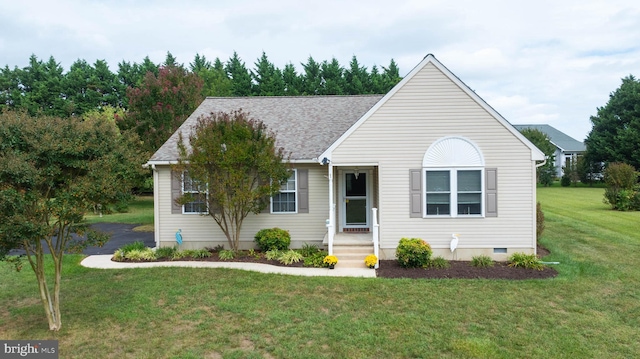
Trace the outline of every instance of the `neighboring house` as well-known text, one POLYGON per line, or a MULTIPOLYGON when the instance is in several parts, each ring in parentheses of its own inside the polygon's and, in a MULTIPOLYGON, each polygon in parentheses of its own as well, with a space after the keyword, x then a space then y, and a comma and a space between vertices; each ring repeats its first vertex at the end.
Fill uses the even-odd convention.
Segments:
POLYGON ((512 125, 520 131, 527 128, 536 129, 546 134, 554 146, 556 146, 555 159, 556 174, 558 177, 562 177, 564 173, 563 168, 582 155, 586 152, 586 148, 585 144, 571 137, 551 126, 546 124, 526 124, 522 125, 512 125))
POLYGON ((183 248, 197 248, 227 245, 227 240, 211 217, 197 214, 201 207, 196 203, 180 206, 172 200, 184 192, 195 190, 181 173, 172 174, 171 165, 178 160, 177 144, 179 131, 187 139, 197 119, 212 112, 240 109, 261 120, 277 134, 277 143, 291 153, 293 174, 265 212, 247 217, 242 227, 241 248, 253 248, 253 235, 262 228, 280 227, 290 231, 293 248, 308 244, 324 245, 340 258, 360 258, 375 251, 383 259, 393 259, 398 242, 402 237, 419 237, 430 243, 435 254, 450 259, 467 259, 483 253, 501 261, 514 252, 536 253, 536 161, 544 160, 544 154, 432 55, 428 55, 397 85, 387 95, 340 96, 207 98, 147 163, 154 169, 155 239, 158 246, 174 246, 176 230, 182 229, 183 248), (454 252, 450 248, 454 233, 460 239, 454 252))

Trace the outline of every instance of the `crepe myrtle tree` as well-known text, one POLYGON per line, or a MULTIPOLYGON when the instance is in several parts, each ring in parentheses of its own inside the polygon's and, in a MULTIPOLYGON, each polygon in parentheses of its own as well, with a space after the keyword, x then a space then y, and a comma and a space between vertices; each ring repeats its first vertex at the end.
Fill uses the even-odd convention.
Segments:
MULTIPOLYGON (((173 166, 174 174, 179 176, 186 172, 199 189, 201 198, 206 202, 207 207, 204 215, 210 215, 225 235, 232 250, 237 251, 239 247, 240 234, 243 221, 250 213, 258 214, 269 205, 269 198, 279 192, 281 185, 290 177, 289 160, 282 147, 277 147, 275 135, 262 121, 251 118, 240 109, 229 113, 219 112, 199 118, 192 133, 186 142, 180 132, 178 141, 179 157, 178 164, 173 166)), ((176 202, 183 204, 193 201, 195 195, 188 193, 180 197, 176 202)))
POLYGON ((63 258, 65 252, 78 251, 89 245, 101 245, 108 239, 108 235, 91 230, 83 220, 85 213, 95 204, 110 204, 129 192, 131 181, 142 168, 141 161, 145 159, 139 156, 136 149, 141 147, 136 135, 120 133, 114 122, 74 118, 64 119, 47 116, 33 117, 24 112, 0 112, 0 260, 10 260, 19 271, 26 258, 37 279, 39 295, 44 307, 50 330, 57 331, 61 329, 60 295, 63 258), (12 249, 23 250, 24 256, 9 255, 12 249))

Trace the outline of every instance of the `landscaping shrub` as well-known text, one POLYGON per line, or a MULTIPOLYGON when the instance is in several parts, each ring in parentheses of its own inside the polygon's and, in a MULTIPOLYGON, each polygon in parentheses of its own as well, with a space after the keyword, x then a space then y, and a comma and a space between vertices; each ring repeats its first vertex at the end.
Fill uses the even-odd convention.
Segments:
POLYGON ((485 268, 489 267, 493 267, 494 263, 494 262, 491 258, 491 257, 484 255, 478 255, 480 256, 476 256, 472 257, 471 265, 475 267, 485 268))
POLYGON ((124 258, 129 260, 136 261, 153 261, 156 259, 154 251, 150 248, 145 248, 141 250, 137 249, 134 249, 129 251, 124 254, 124 258))
POLYGON ((277 228, 263 229, 257 232, 254 239, 259 249, 265 252, 272 250, 288 250, 291 242, 289 231, 277 228))
POLYGON ((277 260, 280 256, 280 251, 276 249, 274 249, 265 252, 265 258, 268 260, 277 260))
POLYGON ((437 257, 432 258, 429 263, 429 267, 434 268, 449 268, 450 264, 445 258, 441 256, 437 256, 437 257))
POLYGON ((517 252, 510 256, 508 260, 510 267, 518 267, 534 269, 539 270, 543 270, 544 266, 538 259, 535 254, 528 254, 517 252))
POLYGON ((402 238, 399 242, 398 246, 396 250, 396 255, 399 265, 406 268, 425 267, 429 265, 432 250, 429 244, 423 240, 418 238, 402 238))
POLYGON ((236 254, 233 250, 221 250, 218 255, 219 255, 219 259, 224 260, 231 260, 235 258, 236 254))
POLYGON ((567 175, 566 174, 561 177, 561 181, 560 182, 562 187, 569 187, 571 184, 571 178, 567 175))
POLYGON ((613 209, 624 211, 631 210, 640 210, 640 188, 637 182, 638 174, 633 166, 622 163, 610 163, 605 170, 604 175, 606 186, 604 197, 604 202, 611 205, 613 209))
POLYGON ((139 241, 134 242, 130 243, 124 245, 120 248, 123 252, 125 254, 133 250, 137 250, 141 251, 145 249, 146 247, 143 242, 139 241))
POLYGON ((289 251, 282 252, 278 258, 278 261, 283 264, 288 265, 299 262, 305 258, 300 253, 294 250, 287 250, 289 251))
POLYGON ((536 240, 538 240, 541 236, 545 228, 545 219, 544 214, 541 208, 541 203, 537 201, 536 208, 536 240))
POLYGON ((311 244, 304 243, 306 244, 303 244, 302 248, 297 251, 305 257, 311 256, 319 252, 320 252, 320 250, 318 246, 314 244, 309 245, 311 244))
POLYGON ((172 259, 178 248, 174 247, 160 247, 155 250, 155 255, 157 259, 172 259))
POLYGON ((304 266, 307 267, 325 267, 324 262, 323 262, 328 253, 325 251, 320 251, 320 250, 315 253, 309 256, 305 256, 304 261, 304 266))

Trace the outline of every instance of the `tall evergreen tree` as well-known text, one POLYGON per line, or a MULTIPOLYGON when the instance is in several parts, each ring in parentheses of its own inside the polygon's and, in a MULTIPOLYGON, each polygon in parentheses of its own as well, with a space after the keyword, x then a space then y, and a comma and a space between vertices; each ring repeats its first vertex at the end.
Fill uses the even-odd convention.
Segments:
POLYGON ((345 88, 345 83, 343 75, 344 70, 335 57, 330 61, 332 62, 323 61, 321 68, 321 79, 322 77, 321 86, 322 84, 320 94, 327 95, 340 95, 344 94, 345 88))
POLYGON ((63 69, 55 60, 52 55, 46 63, 38 60, 36 56, 32 55, 29 60, 29 65, 20 72, 20 85, 23 90, 23 100, 22 107, 26 109, 32 116, 40 112, 49 115, 67 117, 72 113, 71 108, 65 100, 65 95, 63 69))
POLYGON ((303 87, 302 95, 315 95, 319 94, 322 90, 321 89, 322 80, 320 64, 313 59, 310 55, 306 64, 300 64, 303 66, 304 72, 302 76, 302 89, 303 87))
POLYGON ((385 93, 389 91, 398 83, 403 79, 399 74, 399 69, 394 59, 391 59, 390 63, 388 67, 383 67, 383 75, 382 73, 383 80, 383 84, 382 93, 385 93))
POLYGON ((371 93, 371 88, 369 75, 366 68, 360 65, 355 55, 354 55, 351 60, 349 69, 345 70, 346 89, 346 93, 350 95, 354 95, 365 94, 371 93))
POLYGON ((204 55, 200 56, 197 52, 194 58, 194 61, 189 64, 189 65, 191 72, 198 73, 208 70, 212 67, 211 62, 208 61, 204 55))
POLYGON ((262 55, 255 64, 255 71, 251 71, 251 75, 253 79, 253 89, 252 91, 253 95, 262 96, 280 96, 284 95, 285 85, 281 71, 272 63, 268 60, 266 53, 263 51, 262 55))
POLYGON ((233 96, 251 96, 252 84, 251 76, 243 61, 240 58, 236 52, 234 51, 233 55, 226 64, 225 69, 231 81, 232 93, 233 96))
POLYGON ((302 79, 297 73, 294 65, 290 63, 286 64, 282 74, 283 78, 284 86, 284 94, 288 96, 296 96, 301 95, 303 91, 302 86, 302 79))

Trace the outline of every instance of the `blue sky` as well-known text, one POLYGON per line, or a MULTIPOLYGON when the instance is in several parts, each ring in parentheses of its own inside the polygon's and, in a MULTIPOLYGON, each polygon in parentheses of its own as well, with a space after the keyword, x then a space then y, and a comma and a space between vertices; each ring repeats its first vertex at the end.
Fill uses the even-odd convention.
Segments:
POLYGON ((392 57, 399 65, 403 76, 427 54, 431 53, 513 124, 547 123, 579 140, 583 140, 591 128, 589 117, 608 101, 609 94, 620 86, 621 78, 631 74, 640 77, 640 4, 636 1, 545 1, 440 1, 424 0, 368 1, 328 0, 320 1, 268 0, 200 1, 66 0, 50 1, 34 0, 30 1, 4 1, 0 3, 0 66, 25 67, 31 53, 44 60, 52 56, 66 69, 79 58, 92 63, 99 59, 106 60, 114 71, 122 60, 139 62, 147 55, 156 63, 162 62, 168 50, 182 63, 188 64, 197 53, 226 61, 235 50, 251 69, 263 50, 279 68, 290 62, 297 66, 312 56, 319 61, 335 58, 345 67, 354 54, 369 70, 372 65, 386 66, 392 57))

